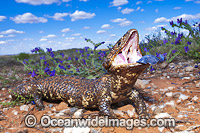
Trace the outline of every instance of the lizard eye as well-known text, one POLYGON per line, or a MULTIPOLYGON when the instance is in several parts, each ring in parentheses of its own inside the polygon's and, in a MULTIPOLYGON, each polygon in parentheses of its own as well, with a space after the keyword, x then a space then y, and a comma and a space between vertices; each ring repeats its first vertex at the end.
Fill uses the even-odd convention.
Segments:
POLYGON ((120 42, 116 45, 120 46, 121 44, 121 42, 120 42))

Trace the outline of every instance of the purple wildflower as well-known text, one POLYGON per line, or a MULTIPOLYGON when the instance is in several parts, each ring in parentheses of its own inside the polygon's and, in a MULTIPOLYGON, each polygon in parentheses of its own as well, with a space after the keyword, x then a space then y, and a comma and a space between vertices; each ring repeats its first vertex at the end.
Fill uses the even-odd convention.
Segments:
POLYGON ((166 56, 167 54, 168 53, 163 53, 163 56, 166 56))
POLYGON ((44 70, 46 73, 50 71, 50 70, 47 66, 44 70))
POLYGON ((188 24, 187 20, 185 20, 185 24, 188 24))
POLYGON ((159 57, 160 53, 157 53, 156 51, 156 57, 159 57))
POLYGON ((178 19, 177 18, 177 23, 181 24, 182 22, 182 18, 178 19))
POLYGON ((87 56, 89 57, 90 55, 88 52, 87 56))
POLYGON ((155 70, 151 65, 150 70, 151 72, 155 70))
POLYGON ((39 60, 46 60, 45 56, 43 56, 39 58, 41 59, 39 60))
POLYGON ((67 69, 63 66, 61 65, 60 65, 59 64, 59 68, 65 70, 67 69))
POLYGON ((51 76, 55 76, 56 71, 54 69, 53 71, 49 71, 51 72, 50 75, 51 76))
POLYGON ((51 52, 50 55, 53 59, 54 58, 54 54, 55 53, 51 52))
POLYGON ((172 52, 173 54, 177 52, 177 50, 172 50, 172 52))
POLYGON ((35 71, 34 69, 31 75, 33 77, 37 76, 36 72, 35 71))
POLYGON ((170 35, 174 36, 175 35, 175 31, 170 33, 172 34, 170 35))
POLYGON ((86 52, 88 51, 89 47, 86 47, 84 48, 86 52))
POLYGON ((75 60, 78 61, 78 57, 75 57, 75 60))
POLYGON ((63 59, 64 57, 64 53, 60 53, 60 54, 62 57, 63 59))
POLYGON ((77 69, 76 67, 76 71, 79 72, 80 72, 78 67, 77 69))
POLYGON ((90 52, 93 54, 93 51, 90 52))
POLYGON ((69 65, 66 66, 70 69, 71 66, 69 65))
POLYGON ((68 60, 71 60, 71 57, 69 55, 68 60))
POLYGON ((81 53, 85 52, 83 50, 79 50, 80 54, 81 53))
POLYGON ((23 64, 27 64, 28 59, 24 59, 23 64))
POLYGON ((178 38, 176 38, 175 42, 175 46, 176 45, 180 43, 180 39, 178 38))
POLYGON ((189 47, 187 46, 184 47, 186 54, 189 50, 189 47))
POLYGON ((88 41, 90 39, 85 38, 85 41, 88 41))
POLYGON ((83 62, 86 66, 86 62, 85 59, 82 59, 83 62))
POLYGON ((76 53, 78 53, 78 50, 76 50, 76 53))
POLYGON ((52 48, 46 48, 47 50, 47 52, 51 53, 52 52, 52 48))
POLYGON ((101 42, 101 44, 104 44, 106 42, 101 42))
POLYGON ((146 52, 150 51, 145 47, 144 50, 146 52))
POLYGON ((174 24, 173 21, 170 21, 170 25, 172 26, 174 24))
POLYGON ((168 41, 169 40, 163 40, 163 44, 166 44, 168 41))
POLYGON ((191 42, 188 41, 187 44, 190 45, 191 45, 191 42))

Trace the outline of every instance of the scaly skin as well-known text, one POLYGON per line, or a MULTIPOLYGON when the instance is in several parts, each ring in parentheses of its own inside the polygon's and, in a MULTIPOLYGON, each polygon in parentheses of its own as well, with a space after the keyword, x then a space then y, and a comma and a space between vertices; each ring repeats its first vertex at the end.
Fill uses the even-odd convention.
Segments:
POLYGON ((117 42, 111 51, 106 58, 103 64, 104 68, 106 69, 108 73, 97 79, 90 80, 82 78, 75 76, 60 76, 50 77, 43 79, 32 81, 25 84, 20 85, 13 91, 21 95, 27 97, 33 97, 37 107, 42 110, 44 107, 42 100, 43 97, 49 100, 62 100, 69 104, 69 105, 74 106, 81 108, 99 108, 101 115, 107 115, 111 117, 115 117, 115 116, 111 108, 111 104, 117 102, 122 101, 128 98, 135 104, 136 111, 140 118, 148 118, 147 110, 145 104, 143 100, 140 96, 138 91, 134 90, 133 87, 138 77, 149 65, 145 64, 136 63, 117 65, 113 65, 113 62, 118 53, 120 52, 129 40, 131 35, 133 34, 136 36, 137 50, 140 51, 138 43, 138 33, 135 29, 131 29, 117 42))

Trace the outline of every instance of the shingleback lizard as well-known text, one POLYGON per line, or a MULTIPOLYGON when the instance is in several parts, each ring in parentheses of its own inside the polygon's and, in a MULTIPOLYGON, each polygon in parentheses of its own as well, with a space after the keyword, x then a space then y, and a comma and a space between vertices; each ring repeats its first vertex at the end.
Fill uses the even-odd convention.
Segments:
MULTIPOLYGON (((88 79, 82 78, 75 76, 59 76, 49 77, 42 79, 31 81, 20 85, 14 89, 14 92, 25 97, 29 96, 33 97, 36 105, 39 109, 43 111, 44 107, 42 98, 45 98, 49 100, 62 100, 72 106, 83 108, 98 108, 101 115, 107 115, 110 117, 115 117, 112 109, 111 108, 111 104, 124 100, 128 98, 135 104, 135 108, 140 118, 148 118, 146 106, 138 91, 132 88, 138 77, 150 64, 142 64, 137 62, 142 56, 141 51, 139 47, 139 38, 137 30, 131 28, 123 37, 119 39, 105 59, 103 63, 104 68, 107 70, 107 73, 97 79, 88 79)), ((14 93, 12 95, 14 98, 14 93)))

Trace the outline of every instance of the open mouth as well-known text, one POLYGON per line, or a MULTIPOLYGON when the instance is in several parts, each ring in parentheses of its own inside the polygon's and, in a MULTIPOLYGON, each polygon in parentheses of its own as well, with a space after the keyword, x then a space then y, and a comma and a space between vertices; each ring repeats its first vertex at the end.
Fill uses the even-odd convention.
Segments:
POLYGON ((138 37, 138 33, 135 31, 134 30, 131 34, 131 35, 125 45, 120 51, 115 58, 113 62, 113 65, 117 65, 132 64, 137 62, 142 56, 141 52, 139 48, 138 37))

